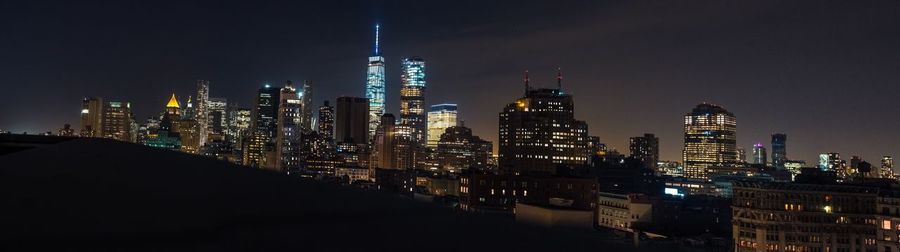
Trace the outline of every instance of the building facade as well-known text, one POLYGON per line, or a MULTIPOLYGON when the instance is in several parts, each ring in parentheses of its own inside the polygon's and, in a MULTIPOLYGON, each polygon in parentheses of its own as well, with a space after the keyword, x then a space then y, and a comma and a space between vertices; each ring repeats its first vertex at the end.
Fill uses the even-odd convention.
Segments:
POLYGON ((786 140, 786 134, 777 133, 771 135, 772 160, 772 165, 778 170, 785 170, 785 161, 787 161, 786 140))
POLYGON ((490 160, 492 155, 493 147, 492 143, 484 140, 477 136, 473 135, 472 130, 464 126, 454 126, 446 129, 444 134, 442 134, 436 149, 436 154, 438 166, 442 171, 453 173, 458 173, 470 169, 480 171, 490 171, 490 160))
POLYGON ((375 132, 380 125, 381 116, 385 113, 385 59, 381 54, 379 42, 380 26, 376 24, 375 29, 375 37, 374 52, 368 59, 366 90, 366 97, 368 104, 367 108, 368 112, 367 135, 365 142, 367 142, 374 138, 375 132))
POLYGON ((717 105, 702 103, 697 106, 689 113, 684 116, 684 145, 683 154, 684 176, 689 178, 708 179, 708 168, 716 166, 728 166, 737 163, 736 134, 736 122, 734 114, 717 105))
POLYGON ((643 163, 645 167, 651 169, 658 174, 657 164, 659 161, 659 139, 652 134, 644 134, 643 136, 635 137, 631 137, 630 140, 629 148, 632 158, 639 160, 643 163))
POLYGON ((335 140, 339 143, 369 144, 368 129, 370 111, 369 107, 370 103, 367 98, 351 97, 338 97, 336 105, 335 128, 335 140))
POLYGON ((762 144, 758 143, 754 145, 753 146, 752 159, 751 164, 755 164, 762 165, 764 166, 768 164, 766 148, 762 145, 762 144))
POLYGON ((335 114, 334 107, 330 106, 329 101, 325 100, 323 105, 319 107, 318 116, 318 131, 322 136, 333 144, 334 138, 335 114))
POLYGON ((412 129, 413 138, 416 143, 421 146, 425 146, 426 142, 427 126, 427 119, 425 109, 424 93, 426 88, 425 61, 420 58, 407 58, 402 60, 401 71, 400 110, 400 124, 408 126, 412 129))
POLYGON ((267 84, 263 88, 259 89, 255 101, 255 105, 252 112, 249 138, 243 160, 245 165, 262 168, 274 168, 275 164, 274 155, 275 147, 275 142, 277 134, 277 123, 280 98, 280 89, 267 84), (268 159, 271 155, 272 159, 268 159))
POLYGON ((81 127, 79 133, 80 136, 85 137, 102 137, 103 135, 102 129, 103 107, 103 99, 98 97, 94 97, 90 98, 86 98, 82 99, 80 118, 81 127))
POLYGON ((302 120, 302 101, 299 93, 291 81, 287 81, 284 87, 280 89, 277 125, 276 149, 277 161, 275 168, 280 171, 287 172, 299 171, 301 158, 302 120))
POLYGON ((432 148, 436 148, 441 139, 441 135, 445 132, 447 128, 453 127, 458 125, 458 119, 457 104, 438 104, 436 105, 432 105, 427 117, 427 147, 432 148))
POLYGON ((197 148, 204 145, 207 141, 209 124, 209 88, 210 82, 207 80, 197 80, 196 112, 195 119, 197 123, 197 133, 198 137, 197 148))
POLYGON ((132 142, 132 132, 133 116, 130 104, 129 102, 109 101, 103 106, 102 123, 102 131, 103 137, 121 141, 132 142))

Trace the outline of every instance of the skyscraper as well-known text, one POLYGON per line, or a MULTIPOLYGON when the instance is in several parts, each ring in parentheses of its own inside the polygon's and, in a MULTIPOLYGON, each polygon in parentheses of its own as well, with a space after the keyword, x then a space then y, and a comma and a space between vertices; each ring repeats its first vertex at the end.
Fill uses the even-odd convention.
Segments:
POLYGON ((457 126, 458 124, 458 119, 457 104, 438 104, 436 105, 432 105, 427 117, 428 118, 427 129, 428 127, 427 146, 430 148, 436 148, 441 138, 441 135, 445 132, 447 128, 457 126))
POLYGON ((366 86, 366 97, 368 100, 368 115, 367 138, 363 141, 367 142, 374 138, 375 132, 380 125, 381 116, 385 113, 385 68, 384 64, 385 60, 381 55, 379 41, 380 25, 375 25, 375 36, 374 51, 372 56, 368 57, 367 79, 366 86))
POLYGON ((226 98, 209 98, 208 115, 208 129, 210 134, 214 134, 219 136, 224 137, 228 125, 227 118, 227 111, 228 103, 226 98))
POLYGON ((256 101, 252 113, 250 140, 245 151, 244 163, 249 166, 274 168, 275 160, 268 160, 268 152, 274 152, 274 142, 277 132, 277 122, 280 97, 280 89, 271 87, 268 83, 263 88, 259 89, 255 101, 256 101))
POLYGON ((103 102, 102 98, 94 97, 96 98, 83 98, 82 103, 80 117, 81 128, 79 134, 83 137, 103 137, 102 126, 103 102))
POLYGON ((525 84, 525 95, 514 102, 507 105, 499 115, 499 167, 501 172, 515 174, 556 174, 557 168, 577 166, 585 164, 591 153, 591 149, 589 145, 588 126, 584 121, 574 119, 574 104, 572 96, 564 92, 561 88, 561 76, 557 76, 557 89, 548 88, 532 89, 526 71, 525 84))
POLYGON ((318 130, 321 135, 328 141, 333 143, 334 137, 334 126, 335 122, 334 107, 330 106, 328 100, 326 100, 323 105, 319 107, 318 122, 318 130))
POLYGON ((195 119, 197 123, 198 128, 196 134, 198 135, 197 139, 198 139, 197 145, 198 148, 206 143, 208 135, 208 126, 209 120, 208 116, 209 110, 209 81, 205 80, 197 80, 196 115, 195 119))
POLYGON ((766 148, 760 143, 754 144, 752 149, 753 153, 752 160, 751 164, 766 165, 767 163, 767 157, 766 148))
POLYGON ((773 166, 778 170, 785 170, 785 161, 787 160, 786 151, 786 135, 781 133, 777 133, 771 135, 772 160, 773 166))
POLYGON ((391 169, 398 169, 399 167, 397 156, 397 145, 395 136, 396 132, 395 118, 391 113, 387 113, 382 116, 381 122, 382 123, 376 132, 376 135, 372 149, 373 150, 370 164, 372 168, 391 169))
POLYGON ((131 135, 132 131, 133 114, 131 110, 130 103, 126 102, 110 101, 103 106, 102 127, 103 137, 123 141, 129 142, 133 139, 131 135))
POLYGON ((335 140, 339 143, 368 144, 368 122, 371 122, 368 117, 371 111, 368 106, 371 104, 366 98, 352 97, 338 97, 336 106, 335 127, 335 140))
POLYGON ((287 172, 298 171, 300 167, 300 146, 302 127, 302 104, 301 95, 294 87, 292 81, 286 81, 285 86, 280 90, 278 116, 277 122, 276 157, 277 162, 275 166, 276 170, 287 172))
POLYGON ((642 136, 630 138, 630 142, 629 149, 631 153, 631 157, 642 162, 646 168, 651 169, 655 172, 657 172, 657 164, 659 160, 659 139, 653 134, 645 134, 642 136))
POLYGON ((302 132, 308 132, 313 130, 313 123, 315 120, 312 110, 313 106, 312 101, 313 94, 312 81, 307 80, 303 82, 302 89, 299 90, 299 96, 301 103, 301 112, 300 116, 301 124, 300 124, 302 132))
POLYGON ((427 120, 424 107, 424 92, 426 88, 425 73, 425 60, 418 58, 407 58, 402 60, 401 79, 401 85, 400 120, 402 125, 406 125, 412 129, 412 136, 414 141, 421 146, 424 146, 426 142, 427 126, 427 120))
POLYGON ((700 103, 691 112, 686 114, 684 118, 684 142, 683 157, 685 178, 708 179, 708 169, 712 167, 734 165, 737 161, 736 138, 736 120, 734 115, 720 106, 707 103, 700 103))

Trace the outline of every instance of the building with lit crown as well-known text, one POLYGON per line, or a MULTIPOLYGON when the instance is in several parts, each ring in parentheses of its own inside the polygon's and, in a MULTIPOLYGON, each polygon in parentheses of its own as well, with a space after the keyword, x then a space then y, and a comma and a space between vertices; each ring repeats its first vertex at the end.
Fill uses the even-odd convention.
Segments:
POLYGON ((274 142, 277 134, 277 123, 280 98, 280 89, 267 84, 264 87, 258 90, 255 100, 255 105, 252 112, 252 116, 250 134, 243 160, 245 165, 263 168, 265 167, 274 168, 275 162, 274 152, 275 148, 274 142))
POLYGON ((458 119, 457 104, 438 104, 436 105, 432 105, 427 117, 427 126, 428 130, 427 134, 427 147, 432 148, 436 148, 441 138, 441 136, 447 128, 453 127, 458 125, 458 119))
POLYGON ((302 101, 299 92, 293 85, 292 81, 287 81, 284 86, 280 91, 277 123, 276 156, 277 162, 274 169, 285 172, 290 172, 299 171, 300 167, 302 128, 302 101))
POLYGON ((734 114, 717 105, 703 103, 698 105, 689 113, 684 116, 684 139, 683 158, 684 176, 688 178, 703 179, 709 179, 708 173, 711 167, 731 166, 738 163, 736 144, 736 122, 734 114))
POLYGON ((516 174, 526 173, 555 174, 558 167, 573 167, 585 164, 591 154, 591 150, 587 123, 574 119, 574 104, 572 96, 564 92, 561 88, 561 76, 558 76, 558 87, 554 89, 549 88, 531 89, 526 71, 525 81, 526 85, 524 96, 507 105, 499 115, 499 164, 500 172, 506 172, 516 174))
POLYGON ((380 120, 385 111, 385 59, 381 54, 379 42, 380 25, 375 25, 375 38, 374 51, 372 56, 368 57, 368 61, 366 87, 366 96, 368 103, 368 111, 367 138, 364 140, 367 142, 375 138, 375 132, 381 124, 380 120))

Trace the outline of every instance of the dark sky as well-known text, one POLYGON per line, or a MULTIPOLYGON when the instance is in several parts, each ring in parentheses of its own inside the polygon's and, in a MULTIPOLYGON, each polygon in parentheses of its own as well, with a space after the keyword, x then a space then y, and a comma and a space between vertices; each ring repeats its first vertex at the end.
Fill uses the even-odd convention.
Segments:
POLYGON ((738 116, 738 144, 749 149, 754 142, 768 143, 771 132, 788 133, 788 157, 813 161, 817 153, 834 151, 875 161, 882 155, 900 155, 900 1, 378 1, 195 2, 181 1, 61 1, 57 2, 0 0, 0 83, 4 99, 0 111, 0 129, 18 132, 55 130, 65 123, 78 124, 79 100, 87 95, 131 102, 140 121, 161 111, 172 91, 180 97, 195 93, 194 79, 211 79, 211 97, 224 97, 241 104, 249 104, 255 90, 265 81, 279 84, 286 80, 313 80, 317 103, 343 95, 363 96, 366 58, 371 50, 373 23, 382 23, 383 50, 387 61, 389 111, 398 111, 400 59, 416 55, 428 60, 426 103, 458 102, 462 119, 479 135, 494 141, 497 137, 497 115, 505 104, 522 95, 522 71, 528 68, 536 85, 552 86, 556 66, 563 67, 565 89, 575 97, 577 118, 588 121, 592 135, 626 153, 628 137, 650 132, 660 136, 662 159, 681 160, 682 116, 703 100, 719 104, 738 116))

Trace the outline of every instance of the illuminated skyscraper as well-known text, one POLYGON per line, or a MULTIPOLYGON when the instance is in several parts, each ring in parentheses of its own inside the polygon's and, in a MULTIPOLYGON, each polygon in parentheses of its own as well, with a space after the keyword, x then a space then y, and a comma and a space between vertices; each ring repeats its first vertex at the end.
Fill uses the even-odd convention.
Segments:
POLYGON ((428 113, 428 124, 427 122, 428 129, 427 146, 430 148, 435 148, 437 147, 443 133, 445 133, 446 129, 450 127, 458 126, 458 119, 457 104, 439 104, 437 105, 432 105, 431 109, 428 113))
POLYGON ((312 82, 308 80, 303 82, 302 89, 298 90, 299 97, 301 102, 301 109, 300 120, 301 132, 308 132, 313 130, 313 123, 315 120, 312 110, 313 106, 312 102, 313 93, 312 82))
POLYGON ((329 101, 324 101, 324 105, 319 107, 318 122, 318 131, 325 139, 333 144, 334 136, 334 126, 335 122, 334 107, 329 105, 329 101))
POLYGON ((300 146, 302 127, 302 104, 301 95, 294 87, 291 81, 287 81, 284 87, 280 90, 278 116, 277 122, 276 157, 277 162, 274 167, 279 171, 289 172, 298 171, 300 167, 300 146))
POLYGON ((652 134, 644 134, 643 136, 635 137, 631 137, 629 146, 631 157, 642 162, 646 168, 651 169, 655 172, 658 172, 657 167, 659 160, 659 139, 652 134))
POLYGON ((209 120, 208 116, 209 110, 209 81, 205 80, 197 80, 196 112, 195 119, 197 123, 198 128, 196 133, 198 141, 197 144, 198 149, 206 143, 208 135, 208 126, 209 120))
POLYGON ((277 132, 277 125, 280 90, 267 84, 263 88, 259 89, 255 100, 256 102, 252 112, 251 129, 250 137, 243 160, 246 165, 263 168, 274 168, 275 164, 274 155, 269 155, 270 152, 274 153, 274 142, 277 132), (270 156, 272 160, 268 160, 270 156))
POLYGON ((785 170, 785 161, 787 160, 786 151, 786 134, 776 133, 771 136, 772 140, 771 144, 772 152, 772 163, 774 167, 778 170, 785 170))
POLYGON ((102 98, 83 98, 80 116, 81 127, 79 134, 83 137, 103 137, 102 128, 102 124, 103 102, 102 98))
POLYGON ((738 163, 736 145, 736 119, 732 113, 719 106, 707 103, 702 103, 695 107, 691 112, 686 114, 684 118, 684 142, 683 157, 685 178, 708 179, 708 169, 712 167, 733 165, 738 163))
POLYGON ((894 174, 893 172, 894 162, 893 158, 890 156, 883 156, 881 160, 881 174, 882 178, 893 178, 894 174))
POLYGON ((107 103, 103 106, 102 127, 103 137, 123 141, 130 142, 132 139, 132 129, 133 115, 129 102, 122 102, 112 101, 107 103))
POLYGON ((375 25, 375 42, 373 55, 368 58, 367 78, 366 87, 366 97, 368 100, 368 132, 366 142, 373 140, 376 131, 380 125, 381 116, 385 113, 385 59, 381 55, 379 41, 380 25, 375 25))
POLYGON ((526 71, 525 84, 525 95, 514 102, 507 105, 499 115, 499 167, 501 172, 515 174, 556 174, 557 168, 579 166, 585 164, 591 154, 590 138, 588 134, 588 125, 583 121, 575 120, 574 115, 574 104, 572 96, 564 92, 561 88, 561 75, 557 75, 557 88, 553 89, 548 88, 532 89, 526 71))
POLYGON ((228 106, 226 98, 209 98, 208 115, 208 127, 209 133, 224 137, 225 133, 227 130, 227 106, 228 106))
POLYGON ((443 171, 454 173, 458 173, 464 170, 471 169, 482 171, 488 171, 490 160, 493 151, 493 147, 492 143, 472 134, 472 130, 464 126, 453 126, 446 129, 444 134, 442 134, 435 152, 438 160, 439 166, 443 171))
POLYGON ((424 108, 424 92, 426 87, 425 74, 425 60, 418 58, 407 58, 402 61, 401 78, 401 86, 400 119, 400 123, 409 127, 412 129, 412 136, 414 141, 421 146, 424 146, 426 142, 427 126, 427 120, 424 108))
POLYGON ((752 164, 766 165, 768 160, 767 159, 767 153, 766 148, 760 143, 754 144, 752 149, 753 153, 752 160, 752 164))
POLYGON ((823 171, 834 172, 840 181, 846 180, 851 176, 851 172, 845 160, 842 160, 839 153, 830 152, 832 153, 824 153, 819 155, 819 168, 823 171))

